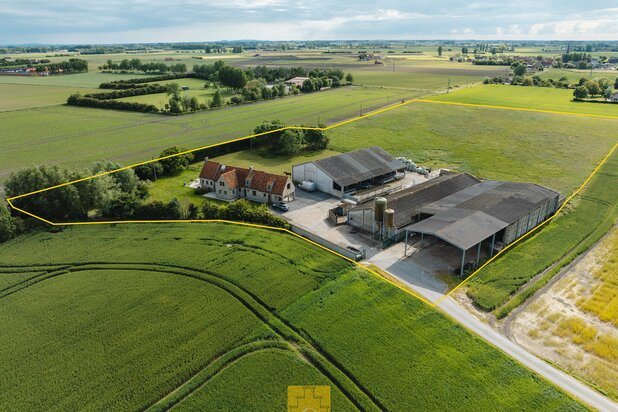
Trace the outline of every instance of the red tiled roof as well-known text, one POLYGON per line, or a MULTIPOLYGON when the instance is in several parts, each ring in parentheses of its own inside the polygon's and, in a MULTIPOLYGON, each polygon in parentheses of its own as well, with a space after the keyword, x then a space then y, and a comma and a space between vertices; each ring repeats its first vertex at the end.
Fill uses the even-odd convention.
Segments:
POLYGON ((289 180, 288 176, 273 174, 253 169, 238 168, 233 166, 226 166, 224 170, 221 170, 221 163, 210 161, 206 161, 200 174, 200 178, 216 181, 222 177, 228 186, 232 188, 242 187, 268 193, 282 195, 289 180))

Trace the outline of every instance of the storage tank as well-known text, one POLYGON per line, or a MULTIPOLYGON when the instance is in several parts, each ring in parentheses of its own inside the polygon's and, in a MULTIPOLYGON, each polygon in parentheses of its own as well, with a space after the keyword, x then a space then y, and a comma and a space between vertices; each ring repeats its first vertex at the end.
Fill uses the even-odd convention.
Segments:
POLYGON ((375 214, 374 218, 376 222, 381 223, 383 223, 384 219, 384 213, 386 209, 387 205, 387 199, 382 197, 376 197, 374 203, 374 208, 375 214))
POLYGON ((388 228, 392 228, 395 226, 394 223, 394 210, 392 209, 386 209, 384 213, 385 219, 385 226, 388 228))

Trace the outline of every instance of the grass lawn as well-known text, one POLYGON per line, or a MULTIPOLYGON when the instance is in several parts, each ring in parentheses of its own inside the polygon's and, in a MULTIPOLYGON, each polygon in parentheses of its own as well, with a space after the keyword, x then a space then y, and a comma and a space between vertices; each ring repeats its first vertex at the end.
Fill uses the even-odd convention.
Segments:
POLYGON ((503 85, 479 85, 450 93, 430 97, 429 100, 502 106, 506 107, 535 109, 610 116, 618 117, 618 104, 600 104, 572 101, 573 95, 573 90, 539 87, 530 87, 503 85))
POLYGON ((168 202, 175 198, 181 202, 185 206, 191 203, 198 205, 207 199, 204 196, 195 194, 195 190, 185 185, 194 180, 198 177, 202 167, 201 163, 190 164, 188 169, 176 176, 164 177, 152 182, 149 189, 149 201, 159 201, 168 202))
POLYGON ((0 99, 0 112, 14 110, 53 105, 63 104, 71 94, 79 92, 83 94, 98 91, 90 88, 79 88, 59 86, 14 84, 0 83, 0 95, 3 99, 0 99))
POLYGON ((332 150, 347 151, 373 145, 379 145, 396 156, 405 156, 422 165, 443 167, 470 172, 483 178, 502 180, 525 181, 543 184, 564 194, 570 194, 590 173, 615 142, 618 120, 580 117, 470 107, 450 106, 428 103, 412 103, 399 109, 328 131, 332 150))
POLYGON ((408 90, 391 91, 375 88, 345 87, 343 88, 205 112, 177 117, 75 107, 60 106, 0 113, 0 123, 11 132, 0 141, 0 182, 4 182, 11 171, 31 164, 58 163, 75 168, 87 166, 100 159, 110 159, 126 165, 156 157, 163 148, 175 145, 194 148, 250 134, 254 128, 264 120, 279 119, 290 124, 314 124, 318 122, 329 123, 357 115, 361 104, 365 111, 405 97, 411 97, 415 94, 408 90))
POLYGON ((0 246, 0 272, 32 271, 33 264, 50 272, 0 292, 0 319, 4 327, 0 339, 0 372, 9 379, 0 380, 0 404, 25 410, 93 408, 135 410, 154 404, 156 410, 166 410, 174 404, 185 410, 226 409, 240 396, 259 405, 281 405, 288 385, 330 384, 336 410, 350 410, 352 401, 362 410, 482 410, 488 405, 501 410, 584 410, 581 405, 447 317, 386 282, 311 244, 285 234, 224 224, 141 224, 71 228, 55 233, 45 232, 24 236, 0 246))

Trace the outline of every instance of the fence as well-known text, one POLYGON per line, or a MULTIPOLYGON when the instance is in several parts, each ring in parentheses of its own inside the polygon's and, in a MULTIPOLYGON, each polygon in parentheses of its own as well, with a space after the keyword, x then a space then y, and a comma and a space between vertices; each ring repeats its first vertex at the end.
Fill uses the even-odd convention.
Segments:
POLYGON ((323 238, 316 234, 305 229, 299 227, 295 225, 291 224, 291 231, 310 240, 323 246, 352 260, 357 261, 364 259, 365 255, 364 251, 355 252, 344 247, 336 244, 330 241, 323 238))

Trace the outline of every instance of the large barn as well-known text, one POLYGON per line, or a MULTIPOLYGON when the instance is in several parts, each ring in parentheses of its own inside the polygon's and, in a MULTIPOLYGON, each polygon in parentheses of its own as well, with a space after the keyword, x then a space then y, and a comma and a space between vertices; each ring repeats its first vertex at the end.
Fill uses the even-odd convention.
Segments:
POLYGON ((483 241, 490 249, 490 254, 494 251, 497 243, 503 246, 512 242, 556 212, 560 202, 559 193, 536 184, 528 183, 481 180, 467 173, 461 174, 446 172, 439 177, 390 195, 373 205, 360 206, 348 212, 348 224, 385 236, 407 237, 417 234, 434 236, 462 250, 462 273, 467 251, 476 248, 477 265, 483 241))
POLYGON ((346 193, 353 192, 358 189, 365 189, 372 186, 377 186, 394 179, 396 174, 405 170, 405 164, 395 158, 378 146, 374 146, 338 155, 293 166, 292 171, 292 181, 297 182, 310 181, 315 183, 317 190, 340 198, 346 193))

